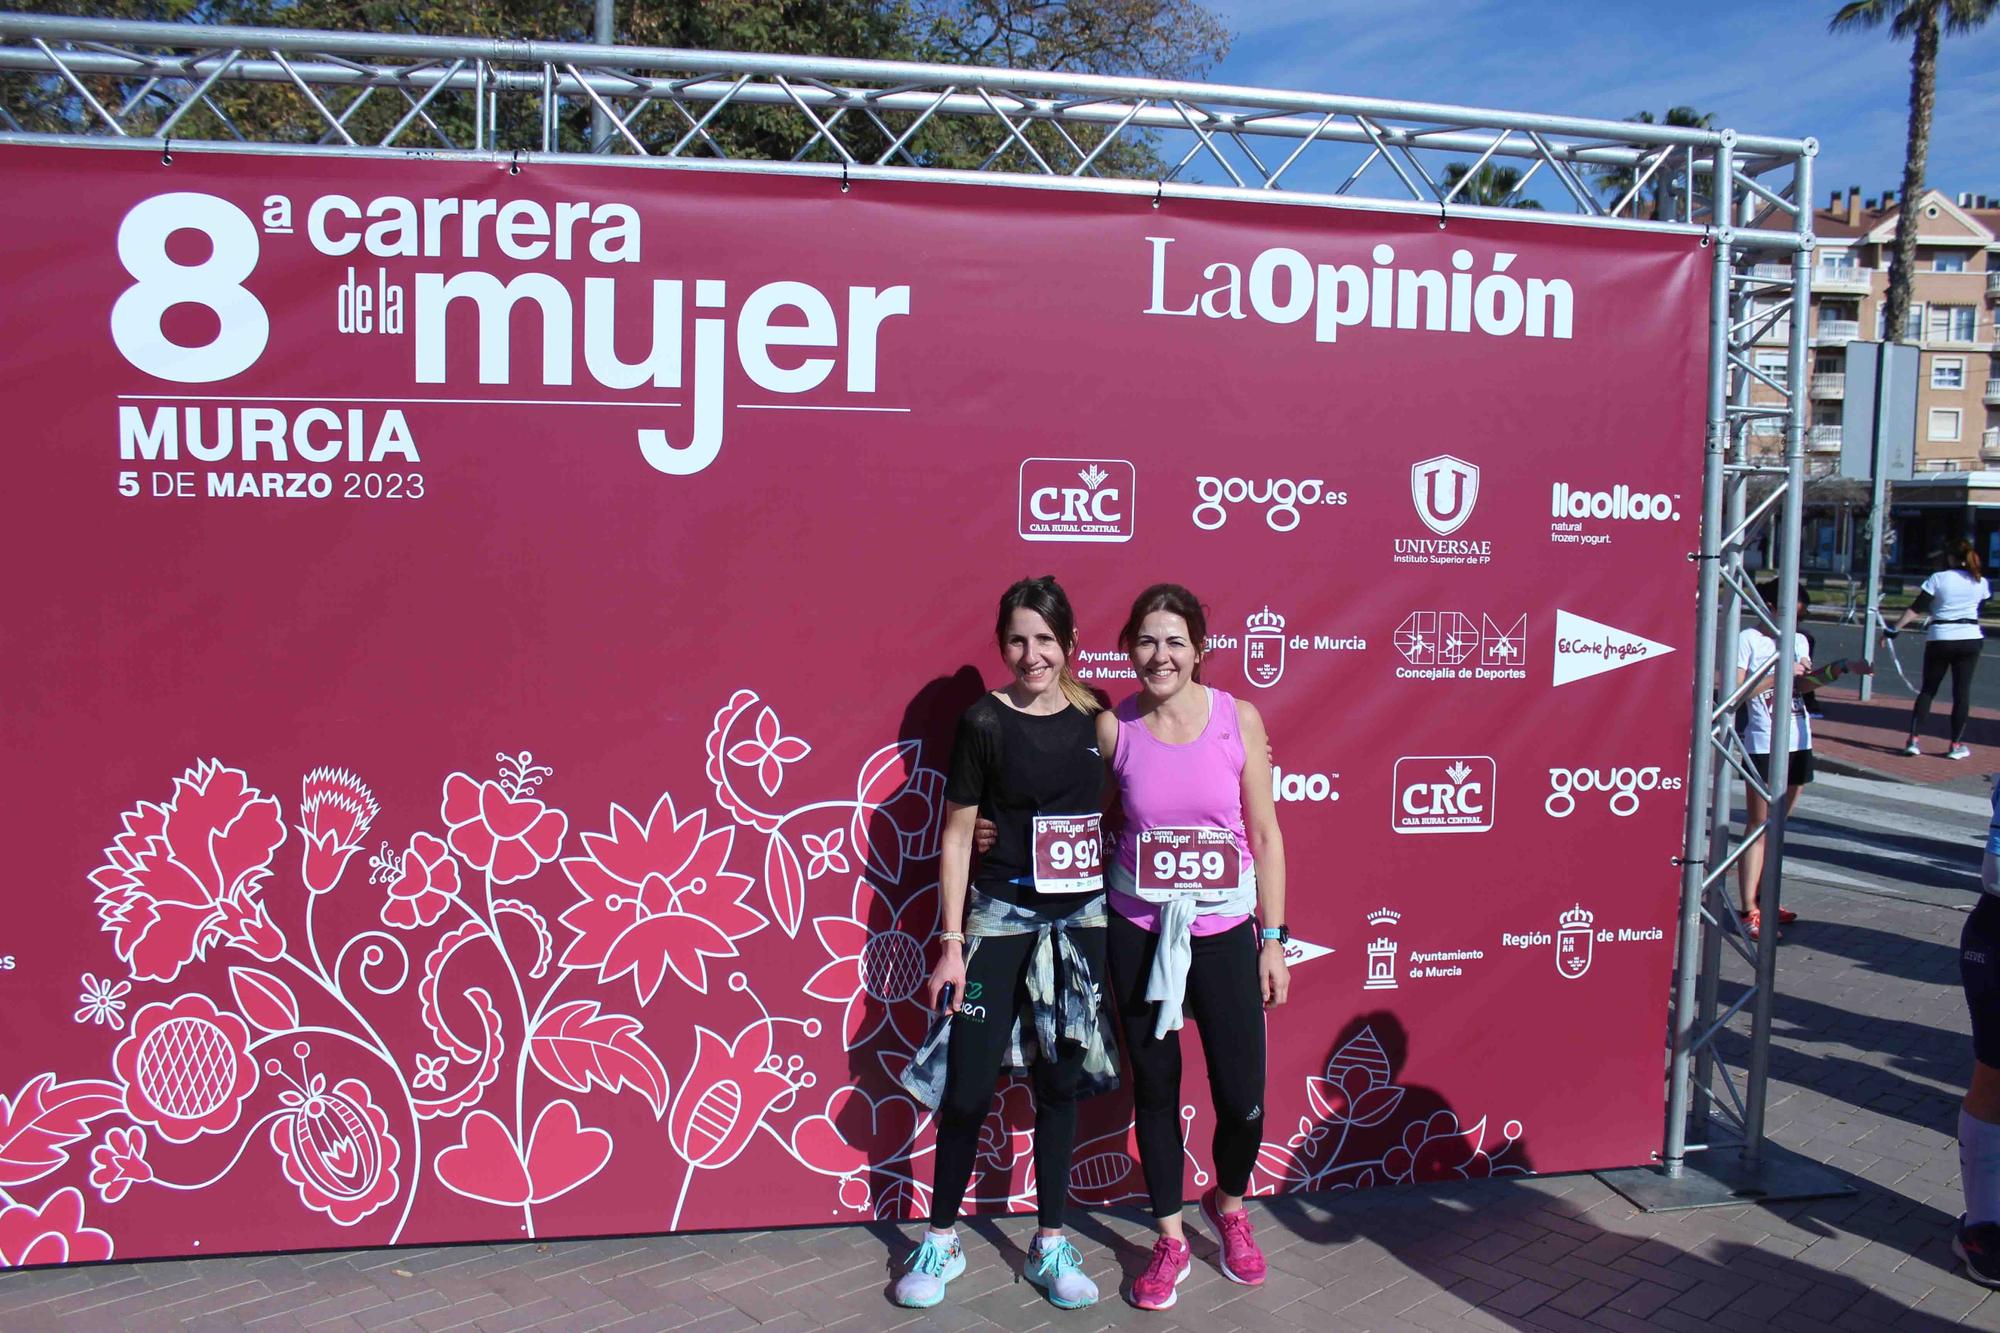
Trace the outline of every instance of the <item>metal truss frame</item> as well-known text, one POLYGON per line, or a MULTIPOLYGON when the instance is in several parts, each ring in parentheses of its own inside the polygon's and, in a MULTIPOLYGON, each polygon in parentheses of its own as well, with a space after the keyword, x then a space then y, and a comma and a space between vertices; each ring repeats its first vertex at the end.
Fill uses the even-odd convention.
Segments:
POLYGON ((1771 681, 1735 683, 1738 626, 1747 614, 1778 638, 1774 716, 1789 716, 1803 487, 1814 141, 1713 130, 1234 86, 942 65, 595 45, 0 15, 0 143, 252 152, 323 156, 475 158, 513 164, 611 161, 630 168, 779 172, 858 180, 930 179, 1188 198, 1255 200, 1535 223, 1689 235, 1712 249, 1704 477, 1693 710, 1665 1129, 1658 1176, 1675 1182, 1712 1129, 1739 1141, 1740 1169, 1761 1170, 1777 931, 1752 946, 1743 930, 1730 880, 1750 843, 1766 846, 1761 903, 1772 921, 1779 905, 1787 757, 1781 748, 1755 773, 1732 725, 1737 707, 1771 681), (1770 820, 1732 838, 1732 795, 1737 778, 1770 796, 1770 820), (1754 366, 1756 337, 1789 318, 1790 360, 1782 381, 1754 366), (1775 606, 1758 596, 1745 557, 1770 531, 1779 566, 1775 606), (955 127, 984 153, 976 167, 946 168, 928 134, 955 127), (1747 1061, 1734 1073, 1717 1054, 1716 1039, 1743 1010, 1752 1016, 1747 1061), (1750 425, 1771 418, 1784 422, 1783 464, 1752 461, 1750 425), (748 155, 724 129, 748 115, 783 149, 748 155), (1752 966, 1755 981, 1723 1003, 1721 964, 1730 949, 1752 966), (1501 197, 1474 205, 1468 192, 1483 167, 1514 169, 1501 197), (1536 211, 1514 208, 1541 172, 1548 173, 1536 211), (1754 383, 1782 397, 1752 404, 1754 383))

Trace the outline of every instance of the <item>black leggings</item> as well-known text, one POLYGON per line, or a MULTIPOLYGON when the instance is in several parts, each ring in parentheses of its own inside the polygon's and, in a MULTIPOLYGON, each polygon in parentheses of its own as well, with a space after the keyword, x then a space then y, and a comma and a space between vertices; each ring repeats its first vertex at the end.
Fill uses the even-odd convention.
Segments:
MULTIPOLYGON (((1251 921, 1219 934, 1194 936, 1184 1009, 1199 1027, 1216 1119, 1211 1152, 1220 1191, 1239 1196, 1245 1193, 1261 1139, 1265 1077, 1265 1032, 1258 964, 1258 935, 1251 921)), ((1179 1030, 1154 1037, 1157 1004, 1143 998, 1159 936, 1113 913, 1110 928, 1109 969, 1133 1076, 1136 1137, 1154 1216, 1174 1216, 1182 1207, 1183 1159, 1180 1125, 1182 1061, 1179 1030)))
MULTIPOLYGON (((931 1227, 941 1230, 954 1225, 977 1157, 980 1129, 990 1110, 1016 1014, 1028 1011, 1026 971, 1036 934, 984 937, 968 962, 965 991, 949 1037, 946 1086, 935 1116, 936 1148, 931 1227)), ((1034 1145, 1039 1224, 1046 1229, 1062 1227, 1077 1120, 1077 1097, 1083 1065, 1083 1047, 1064 1040, 1056 1053, 1041 1052, 1032 1068, 1036 1107, 1034 1145)), ((1103 976, 1106 932, 1101 928, 1073 929, 1068 936, 1095 976, 1103 976)))
POLYGON ((1924 728, 1932 702, 1948 671, 1952 679, 1952 704, 1950 741, 1954 746, 1961 741, 1969 719, 1971 682, 1984 641, 1975 639, 1927 640, 1924 649, 1922 686, 1915 702, 1910 732, 1913 738, 1924 728))

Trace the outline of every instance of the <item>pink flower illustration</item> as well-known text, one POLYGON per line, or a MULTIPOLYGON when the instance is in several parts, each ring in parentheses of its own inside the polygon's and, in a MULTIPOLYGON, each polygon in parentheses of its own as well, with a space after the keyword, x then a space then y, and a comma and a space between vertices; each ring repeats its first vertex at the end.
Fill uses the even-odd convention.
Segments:
MULTIPOLYGON (((400 1187, 396 1169, 401 1150, 390 1132, 387 1113, 375 1103, 367 1086, 358 1079, 345 1079, 330 1089, 324 1074, 304 1074, 279 1096, 285 1112, 270 1124, 269 1140, 282 1161, 285 1178, 297 1187, 303 1204, 342 1225, 352 1225, 397 1197, 400 1187)), ((265 1064, 268 1073, 279 1074, 283 1066, 275 1058, 265 1064)), ((293 1047, 302 1062, 310 1047, 301 1041, 293 1047)))
POLYGON ((563 869, 582 899, 559 917, 576 935, 560 959, 565 970, 595 969, 606 983, 630 973, 641 1002, 650 1001, 670 968, 693 991, 707 992, 707 959, 737 957, 736 941, 766 926, 766 917, 741 901, 752 887, 752 878, 726 870, 735 830, 706 831, 705 811, 678 818, 669 794, 662 794, 643 824, 616 804, 610 810, 610 832, 583 834, 587 856, 564 858, 563 869))
POLYGON ((304 777, 298 829, 303 841, 301 875, 309 891, 322 894, 335 887, 380 809, 369 788, 347 769, 319 767, 304 777))
POLYGON ((105 1141, 92 1149, 89 1182, 105 1204, 115 1203, 123 1197, 133 1183, 143 1184, 153 1180, 154 1174, 145 1157, 146 1135, 144 1130, 135 1126, 130 1128, 114 1127, 108 1131, 105 1141))
POLYGON ((914 1050, 924 1035, 930 1017, 921 1004, 920 991, 930 971, 924 948, 937 926, 939 908, 936 885, 926 886, 896 907, 869 879, 857 877, 852 888, 849 916, 816 917, 813 928, 832 959, 805 983, 805 992, 815 998, 847 1006, 841 1030, 848 1050, 869 1043, 888 1023, 903 1050, 914 1050))
POLYGON ((802 840, 809 858, 805 874, 808 880, 817 879, 830 872, 847 873, 851 867, 842 849, 846 831, 837 827, 823 838, 810 833, 804 834, 802 840))
POLYGON ((501 778, 479 782, 462 773, 453 773, 446 781, 441 815, 449 827, 448 844, 475 869, 490 874, 495 884, 506 884, 528 877, 559 854, 567 829, 567 817, 532 795, 553 770, 533 763, 527 751, 515 756, 501 756, 501 778))
POLYGON ((782 781, 784 766, 804 759, 812 750, 805 741, 782 735, 778 716, 767 705, 760 712, 756 721, 754 738, 739 741, 728 750, 729 759, 740 766, 754 768, 766 797, 775 795, 782 781))
POLYGON ((1491 1162, 1480 1146, 1486 1123, 1483 1119, 1470 1128, 1461 1128, 1454 1112, 1439 1109, 1426 1120, 1413 1122, 1405 1128, 1400 1144, 1386 1152, 1382 1163, 1385 1173, 1394 1181, 1405 1183, 1428 1183, 1447 1180, 1484 1178, 1491 1174, 1491 1162))
POLYGON ((0 1267, 104 1261, 113 1256, 113 1241, 107 1232, 83 1225, 83 1195, 73 1186, 56 1191, 38 1209, 17 1202, 0 1211, 0 1267))
POLYGON ((434 925, 461 891, 459 868, 444 842, 433 835, 421 832, 414 834, 408 849, 400 859, 387 855, 378 859, 377 875, 387 879, 387 896, 379 914, 386 925, 406 929, 434 925))
POLYGON ((784 1061, 771 1050, 770 1019, 759 1019, 744 1029, 732 1043, 705 1028, 697 1027, 697 1054, 692 1068, 682 1082, 668 1118, 668 1137, 673 1150, 693 1167, 716 1168, 727 1166, 739 1156, 770 1112, 788 1107, 801 1087, 811 1086, 812 1075, 801 1075, 799 1060, 784 1061))
POLYGON ((115 950, 135 979, 169 981, 217 940, 242 945, 266 960, 282 951, 283 941, 256 896, 285 833, 276 801, 250 786, 244 773, 211 760, 200 763, 176 780, 173 797, 163 805, 144 801, 123 816, 124 829, 105 851, 106 862, 91 874, 103 927, 113 936, 115 950))
POLYGON ((226 1131, 237 1123, 243 1103, 257 1087, 257 1066, 248 1053, 248 1025, 234 1013, 222 1011, 205 995, 190 992, 169 1003, 152 1003, 141 1009, 132 1021, 132 1031, 116 1048, 112 1059, 116 1076, 125 1086, 125 1110, 136 1121, 153 1126, 169 1142, 186 1143, 203 1134, 226 1131))

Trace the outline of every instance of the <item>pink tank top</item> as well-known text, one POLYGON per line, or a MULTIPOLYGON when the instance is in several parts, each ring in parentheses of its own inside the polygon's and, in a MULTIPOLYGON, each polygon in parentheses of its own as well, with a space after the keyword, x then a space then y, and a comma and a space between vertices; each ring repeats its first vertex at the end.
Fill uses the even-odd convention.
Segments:
MULTIPOLYGON (((1192 743, 1172 744, 1156 738, 1139 716, 1137 695, 1117 704, 1118 741, 1112 767, 1119 783, 1126 832, 1119 840, 1117 859, 1127 870, 1136 870, 1136 831, 1149 827, 1204 826, 1230 829, 1246 866, 1251 863, 1242 810, 1241 785, 1245 754, 1234 698, 1220 689, 1206 687, 1211 711, 1201 734, 1192 743)), ((1123 917, 1146 929, 1158 930, 1159 906, 1112 889, 1108 895, 1111 907, 1123 917)), ((1248 919, 1247 915, 1197 915, 1191 930, 1195 935, 1221 934, 1248 919)))

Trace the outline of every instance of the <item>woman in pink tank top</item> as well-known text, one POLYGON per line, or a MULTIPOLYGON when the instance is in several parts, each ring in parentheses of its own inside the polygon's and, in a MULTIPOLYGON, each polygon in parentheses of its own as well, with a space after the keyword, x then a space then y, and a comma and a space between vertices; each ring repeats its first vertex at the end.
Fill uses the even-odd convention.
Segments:
POLYGON ((1192 1265, 1181 1219, 1183 1180, 1180 1031, 1184 1009, 1199 1025, 1213 1101, 1215 1186, 1201 1197, 1202 1214, 1217 1231, 1224 1276, 1249 1285, 1263 1282, 1266 1267, 1243 1202, 1261 1138, 1265 1075, 1264 1009, 1285 1002, 1289 981, 1284 956, 1284 856, 1271 790, 1271 771, 1263 722, 1254 706, 1199 682, 1206 619, 1199 600, 1180 585, 1160 584, 1139 595, 1118 638, 1140 679, 1139 694, 1097 717, 1098 745, 1118 785, 1123 821, 1107 883, 1111 914, 1106 962, 1133 1072, 1136 1135, 1159 1238, 1131 1296, 1140 1309, 1167 1309, 1192 1265))

